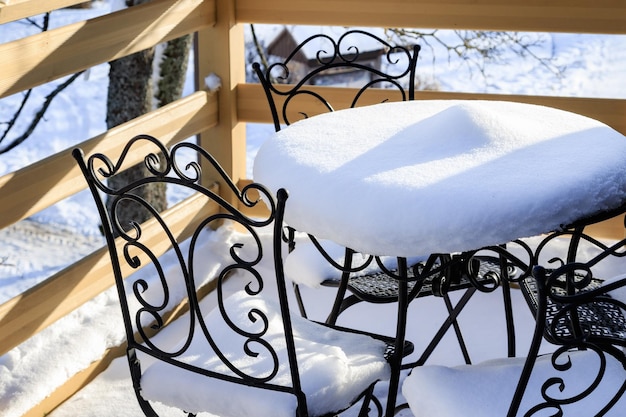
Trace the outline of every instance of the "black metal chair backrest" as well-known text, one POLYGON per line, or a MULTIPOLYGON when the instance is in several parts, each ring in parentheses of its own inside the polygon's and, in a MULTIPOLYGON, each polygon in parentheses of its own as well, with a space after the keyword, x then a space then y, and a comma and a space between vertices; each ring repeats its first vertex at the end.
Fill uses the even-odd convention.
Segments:
MULTIPOLYGON (((601 412, 594 415, 605 415, 610 409, 617 410, 614 406, 626 393, 626 380, 623 376, 626 365, 626 330, 624 318, 625 302, 611 296, 610 292, 626 289, 626 277, 603 285, 602 281, 594 278, 590 268, 598 259, 587 262, 572 262, 547 270, 542 266, 535 266, 533 273, 535 283, 534 288, 536 325, 528 355, 518 383, 508 416, 515 416, 525 395, 538 394, 534 398, 542 398, 541 403, 533 404, 531 409, 523 415, 533 415, 549 409, 554 415, 563 415, 563 407, 573 404, 580 404, 591 398, 602 398, 601 402, 594 401, 601 412), (546 379, 534 378, 542 386, 529 386, 529 381, 536 370, 542 337, 557 345, 549 362, 559 376, 546 379), (594 361, 587 360, 589 368, 582 368, 571 360, 571 354, 577 351, 583 352, 594 361), (582 386, 568 389, 574 379, 582 386)), ((613 246, 607 250, 614 253, 619 246, 613 246)), ((618 245, 622 247, 626 242, 622 241, 618 245)))
POLYGON ((613 210, 601 213, 581 220, 569 226, 548 235, 540 242, 535 250, 533 264, 542 266, 546 270, 547 280, 542 283, 530 277, 520 282, 524 294, 533 312, 537 311, 542 296, 539 285, 543 283, 546 306, 544 336, 549 342, 559 345, 575 344, 582 338, 587 342, 603 344, 620 344, 626 347, 626 318, 623 313, 624 307, 608 295, 604 283, 609 276, 605 276, 607 269, 621 258, 626 257, 626 238, 616 242, 603 241, 591 235, 588 231, 589 227, 600 222, 618 215, 623 217, 626 210, 626 204, 613 210), (561 249, 565 242, 567 250, 561 249))
POLYGON ((541 390, 544 402, 535 406, 534 410, 550 409, 560 413, 563 405, 578 403, 602 391, 606 402, 598 405, 606 413, 626 391, 626 379, 607 388, 603 380, 610 379, 616 364, 621 369, 626 368, 626 278, 608 280, 602 273, 612 269, 606 263, 616 265, 615 261, 626 256, 626 238, 612 243, 598 239, 587 232, 588 227, 615 216, 624 216, 626 205, 582 219, 571 225, 548 235, 539 242, 534 254, 533 276, 519 280, 521 290, 536 319, 536 325, 527 360, 519 382, 509 415, 515 415, 526 390, 541 390), (553 379, 541 380, 542 387, 527 387, 535 366, 543 338, 558 347, 552 354, 552 366, 562 373, 563 381, 567 381, 569 370, 576 374, 576 367, 569 363, 568 355, 573 351, 584 351, 597 358, 597 367, 588 370, 590 381, 583 391, 578 390, 573 395, 569 390, 555 396, 553 391, 547 388, 560 382, 553 379), (615 297, 616 292, 621 293, 622 297, 615 297))
POLYGON ((416 45, 409 47, 394 45, 371 33, 360 30, 351 30, 346 32, 336 40, 325 34, 318 34, 308 38, 300 44, 282 61, 273 63, 264 70, 259 63, 253 63, 253 68, 263 87, 267 97, 276 131, 280 130, 282 125, 288 125, 300 119, 326 112, 337 110, 332 104, 332 92, 312 87, 328 85, 330 77, 348 73, 353 74, 355 79, 343 84, 359 88, 349 107, 355 107, 361 104, 374 104, 366 96, 374 89, 386 89, 388 94, 378 102, 390 100, 399 101, 414 100, 416 64, 420 47, 416 45), (382 65, 374 64, 369 55, 370 51, 364 51, 358 45, 369 44, 374 49, 382 52, 382 65), (300 62, 304 52, 315 48, 314 56, 305 63, 300 62))
POLYGON ((281 189, 275 198, 261 185, 253 183, 239 190, 211 155, 193 143, 179 143, 169 150, 153 137, 141 134, 129 142, 116 162, 111 161, 107 156, 97 153, 85 158, 81 149, 75 149, 73 154, 85 176, 101 217, 103 230, 109 250, 122 310, 128 344, 127 350, 135 390, 140 404, 146 415, 156 415, 152 407, 141 395, 142 371, 139 359, 148 356, 194 373, 243 385, 290 393, 296 396, 299 410, 307 410, 305 397, 301 390, 282 268, 281 231, 286 192, 281 189), (213 265, 220 265, 216 278, 217 306, 229 333, 241 338, 240 353, 248 365, 258 359, 267 359, 271 365, 264 375, 250 374, 248 368, 237 365, 237 357, 228 356, 219 348, 223 340, 214 336, 205 319, 206 313, 198 297, 198 289, 209 277, 199 275, 212 253, 202 245, 210 228, 230 221, 240 230, 238 242, 219 242, 228 258, 213 259, 213 265), (246 277, 240 284, 247 297, 266 297, 280 300, 281 311, 289 364, 280 363, 273 345, 264 338, 267 330, 268 313, 257 307, 244 318, 230 315, 223 283, 234 272, 245 273, 246 277), (162 182, 172 189, 186 189, 200 203, 188 209, 183 228, 175 226, 181 216, 159 211, 137 193, 138 189, 162 182), (270 209, 265 217, 248 217, 211 187, 200 183, 200 159, 214 169, 236 198, 232 200, 250 208, 263 201, 270 209), (154 331, 163 327, 172 308, 187 300, 190 312, 185 316, 187 331, 179 345, 170 346, 154 337, 154 331), (199 339, 229 371, 222 373, 181 362, 181 358, 199 339), (106 180, 127 168, 123 162, 132 153, 143 152, 146 175, 118 188, 109 188, 106 180), (265 249, 272 250, 277 282, 265 279, 259 270, 265 249), (124 226, 120 221, 121 211, 132 209, 137 213, 147 210, 153 218, 141 224, 136 221, 124 226), (273 379, 280 365, 290 367, 292 382, 288 386, 273 379), (259 229, 273 227, 272 242, 263 246, 259 229), (164 246, 169 248, 169 262, 159 255, 164 246), (209 214, 196 215, 207 203, 210 208, 209 214))

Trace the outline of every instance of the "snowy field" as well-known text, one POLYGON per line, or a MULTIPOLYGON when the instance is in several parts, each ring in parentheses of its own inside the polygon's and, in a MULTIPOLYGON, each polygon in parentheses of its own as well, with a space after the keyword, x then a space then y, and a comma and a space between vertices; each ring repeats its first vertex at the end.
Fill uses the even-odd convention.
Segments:
MULTIPOLYGON (((616 98, 626 99, 626 36, 610 36, 567 34, 539 34, 546 42, 536 53, 544 57, 552 56, 555 63, 565 68, 562 78, 558 78, 545 67, 530 59, 488 66, 485 77, 468 71, 463 63, 440 56, 434 60, 428 47, 422 51, 418 65, 421 76, 437 83, 442 90, 452 91, 616 98)), ((105 349, 121 342, 123 333, 115 295, 110 290, 0 358, 0 417, 17 417, 39 402, 69 377, 100 356, 105 349)), ((103 244, 98 228, 97 214, 88 194, 83 192, 0 232, 3 251, 0 255, 0 303, 17 295, 103 244)), ((108 65, 101 65, 86 72, 54 102, 32 137, 12 151, 0 155, 0 175, 7 174, 105 131, 105 108, 108 65)), ((94 416, 141 416, 134 399, 126 369, 126 361, 117 361, 92 384, 52 413, 51 417, 94 416)), ((493 313, 498 297, 479 295, 470 304, 465 316, 475 319, 464 323, 468 331, 470 349, 477 361, 505 353, 501 338, 491 328, 501 328, 501 316, 493 313), (473 326, 476 316, 481 318, 481 326, 473 326)), ((53 13, 51 23, 55 27, 110 11, 110 2, 101 1, 91 10, 67 10, 53 13)), ((273 130, 271 125, 252 125, 248 126, 248 166, 260 145, 273 130)), ((410 317, 443 317, 444 307, 440 300, 431 299, 412 304, 410 317)), ((461 356, 453 340, 448 337, 432 359, 434 363, 455 364, 460 362, 461 356)), ((20 21, 0 26, 0 41, 5 42, 33 33, 33 29, 20 21)), ((409 338, 416 342, 418 350, 426 335, 434 333, 438 320, 420 320, 409 331, 409 338)), ((313 317, 327 312, 330 295, 320 290, 305 293, 309 299, 315 298, 313 317)), ((392 307, 380 307, 372 324, 382 332, 387 332, 393 316, 392 307)), ((21 94, 0 100, 0 121, 9 120, 21 99, 21 94)), ((529 333, 532 323, 530 314, 517 293, 514 302, 518 305, 520 333, 529 333)), ((32 103, 39 104, 53 87, 43 86, 33 91, 32 103)), ((345 323, 353 323, 367 312, 361 309, 345 316, 345 323)), ((22 118, 14 129, 20 133, 25 128, 28 118, 22 118)), ((191 93, 191 76, 185 93, 191 93)), ((261 32, 272 28, 256 27, 261 32)), ((225 238, 230 231, 222 230, 225 238)))

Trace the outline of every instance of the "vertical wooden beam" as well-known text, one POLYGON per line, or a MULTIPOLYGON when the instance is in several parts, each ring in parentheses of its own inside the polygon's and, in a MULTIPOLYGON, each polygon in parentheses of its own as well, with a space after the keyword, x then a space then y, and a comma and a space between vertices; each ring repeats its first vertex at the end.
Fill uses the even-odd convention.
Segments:
MULTIPOLYGON (((219 122, 217 126, 205 132, 200 135, 200 145, 216 157, 219 162, 235 183, 246 177, 246 160, 245 156, 246 142, 245 137, 246 133, 245 124, 240 122, 237 115, 237 106, 236 85, 245 82, 245 62, 243 26, 236 24, 235 13, 235 3, 231 0, 216 0, 216 23, 213 27, 198 32, 196 61, 198 66, 197 77, 200 88, 204 88, 204 79, 210 74, 216 74, 221 80, 221 87, 218 93, 219 122)), ((208 167, 203 172, 203 180, 205 184, 216 181, 221 182, 208 167)), ((227 191, 227 186, 221 188, 223 196, 227 191)))

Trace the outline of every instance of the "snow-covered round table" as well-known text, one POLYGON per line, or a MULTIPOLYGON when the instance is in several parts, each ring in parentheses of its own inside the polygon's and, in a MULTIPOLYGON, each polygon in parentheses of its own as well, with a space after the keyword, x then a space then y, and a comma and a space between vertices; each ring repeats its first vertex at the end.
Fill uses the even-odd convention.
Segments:
POLYGON ((626 201, 626 137, 603 123, 580 115, 548 107, 510 102, 482 101, 432 100, 380 104, 324 114, 297 122, 275 134, 262 145, 254 161, 254 179, 275 191, 282 187, 290 191, 284 220, 294 228, 368 254, 402 256, 458 252, 502 243, 551 231, 585 216, 616 207, 626 201))

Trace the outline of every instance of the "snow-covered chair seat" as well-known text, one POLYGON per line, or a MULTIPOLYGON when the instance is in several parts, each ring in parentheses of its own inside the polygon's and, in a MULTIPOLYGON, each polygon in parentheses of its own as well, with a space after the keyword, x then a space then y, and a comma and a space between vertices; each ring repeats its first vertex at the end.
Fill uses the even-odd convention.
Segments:
MULTIPOLYGON (((525 362, 525 357, 496 359, 473 365, 464 365, 452 367, 430 365, 414 368, 403 384, 402 391, 415 417, 500 417, 509 416, 509 408, 525 362)), ((563 378, 564 389, 561 393, 557 383, 546 392, 555 398, 571 399, 592 386, 593 380, 599 374, 599 356, 594 351, 577 351, 564 354, 556 360, 563 364, 569 356, 572 365, 571 369, 562 371, 555 370, 551 363, 552 355, 540 356, 536 362, 518 412, 512 416, 536 415, 544 416, 557 414, 526 414, 531 408, 544 403, 541 394, 541 386, 551 378, 563 378)), ((617 360, 609 356, 601 384, 588 396, 571 404, 562 406, 564 416, 597 416, 599 412, 616 395, 626 379, 626 372, 623 365, 617 360)), ((622 396, 618 403, 605 416, 622 417, 626 406, 626 397, 622 396)))
POLYGON ((272 194, 262 184, 252 183, 239 190, 211 155, 196 144, 181 142, 169 149, 148 134, 131 138, 116 162, 98 152, 86 158, 79 148, 73 153, 86 179, 99 212, 110 255, 126 333, 128 358, 132 383, 139 405, 146 416, 155 417, 167 406, 178 408, 191 416, 199 412, 208 412, 221 417, 323 416, 336 414, 363 400, 361 406, 381 408, 381 404, 373 395, 373 388, 378 381, 390 378, 391 367, 387 359, 394 357, 393 339, 368 335, 312 322, 291 311, 283 266, 283 217, 288 194, 283 188, 272 194), (146 188, 155 183, 192 196, 181 203, 178 210, 163 210, 149 199, 146 188), (129 165, 128 157, 143 162, 139 174, 120 185, 108 180, 129 165), (202 170, 211 170, 223 181, 219 191, 200 182, 202 170), (265 215, 247 216, 239 207, 253 207, 262 200, 269 207, 265 215), (238 231, 226 239, 213 229, 229 226, 238 231), (170 317, 184 308, 188 311, 169 324, 170 317), (209 296, 203 297, 207 287, 211 289, 209 296))
MULTIPOLYGON (((373 381, 389 379, 389 365, 383 357, 386 344, 365 335, 340 331, 317 324, 294 314, 292 322, 302 389, 306 396, 309 416, 322 416, 345 408, 366 391, 373 381)), ((282 392, 264 390, 204 376, 160 361, 148 366, 142 377, 142 397, 190 412, 207 411, 221 417, 247 417, 251 416, 286 417, 295 416, 298 404, 295 396, 282 392)), ((242 291, 229 297, 224 306, 234 322, 243 322, 251 310, 264 311, 268 317, 268 330, 264 339, 276 349, 280 366, 277 374, 273 379, 274 383, 289 385, 291 378, 287 364, 287 355, 279 306, 276 302, 254 299, 242 291)), ((193 343, 178 360, 200 368, 236 377, 210 349, 204 340, 193 343)), ((232 331, 225 323, 219 311, 213 310, 206 319, 207 327, 225 355, 240 353, 242 343, 239 337, 233 338, 232 331)), ((250 362, 247 372, 261 375, 274 365, 269 357, 262 361, 250 362)), ((243 362, 235 361, 235 366, 240 369, 247 368, 243 362)))
POLYGON ((593 258, 590 263, 574 262, 549 270, 537 265, 533 271, 536 324, 527 357, 497 359, 479 364, 453 367, 437 366, 415 367, 405 381, 402 390, 415 416, 470 416, 474 417, 529 416, 622 416, 626 405, 626 355, 623 349, 626 345, 626 331, 623 327, 623 318, 626 307, 626 277, 622 276, 602 282, 593 278, 590 267, 597 264, 593 258), (552 354, 538 356, 543 338, 558 346, 552 354), (564 281, 568 281, 573 291, 569 296, 563 291, 564 281), (606 332, 607 318, 615 320, 610 330, 606 332))

